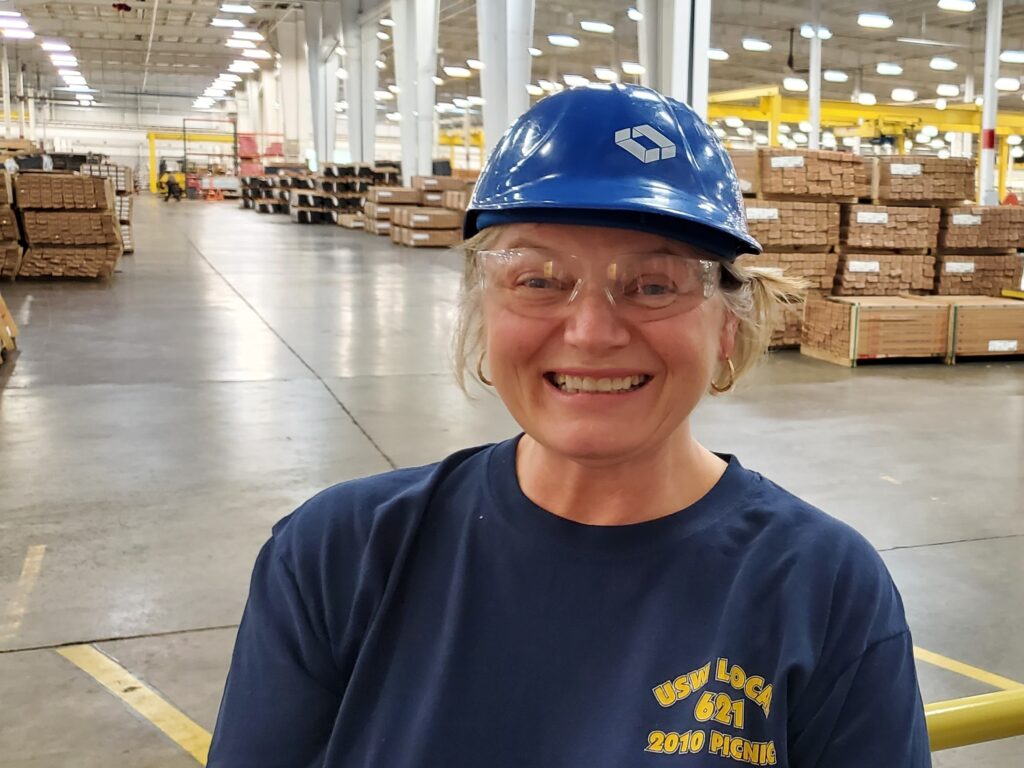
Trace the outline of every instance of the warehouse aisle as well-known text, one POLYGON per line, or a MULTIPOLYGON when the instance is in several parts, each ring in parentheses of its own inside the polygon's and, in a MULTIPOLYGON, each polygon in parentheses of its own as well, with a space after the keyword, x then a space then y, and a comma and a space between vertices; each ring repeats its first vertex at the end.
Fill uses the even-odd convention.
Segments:
MULTIPOLYGON (((207 732, 214 726, 219 695, 253 560, 272 524, 313 493, 334 482, 399 466, 433 461, 460 447, 510 436, 517 429, 495 398, 483 390, 470 402, 457 390, 448 368, 448 336, 461 265, 454 253, 398 248, 385 239, 335 227, 293 225, 284 216, 261 216, 226 203, 165 203, 142 195, 136 208, 137 251, 109 284, 24 282, 0 286, 22 331, 20 356, 0 369, 0 739, 3 766, 190 766, 196 760, 53 649, 68 644, 95 644, 207 732)), ((917 645, 937 655, 918 665, 926 701, 979 693, 1024 680, 1024 476, 1024 363, 871 366, 852 371, 780 353, 740 393, 705 404, 695 428, 710 448, 738 453, 743 462, 860 529, 881 550, 903 594, 917 645)), ((1023 746, 1020 739, 936 756, 937 766, 1006 766, 1023 746)))

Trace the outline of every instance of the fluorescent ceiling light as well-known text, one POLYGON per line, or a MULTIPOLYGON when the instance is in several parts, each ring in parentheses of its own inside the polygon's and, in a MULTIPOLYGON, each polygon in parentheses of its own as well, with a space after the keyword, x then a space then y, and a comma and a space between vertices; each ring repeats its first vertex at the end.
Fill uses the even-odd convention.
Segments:
POLYGON ((220 74, 218 77, 219 80, 223 80, 232 82, 236 83, 241 82, 242 78, 235 74, 220 74))
POLYGON ((240 29, 245 27, 242 20, 216 17, 211 20, 210 25, 214 27, 229 28, 236 28, 240 29))
POLYGON ((729 54, 724 49, 714 48, 708 48, 708 56, 709 60, 718 61, 725 61, 729 59, 729 54))
POLYGON ((35 37, 35 33, 29 29, 3 29, 3 36, 8 38, 19 39, 32 39, 35 37))
POLYGON ((378 70, 382 70, 386 69, 387 63, 383 60, 379 59, 375 61, 375 65, 378 70))
POLYGON ((336 102, 335 108, 337 112, 342 112, 346 110, 348 106, 347 101, 343 100, 336 102))
POLYGON ((432 81, 435 86, 439 86, 443 85, 445 81, 440 77, 436 75, 432 77, 432 81))
POLYGON ((862 92, 857 95, 857 103, 864 106, 874 106, 877 102, 876 96, 872 93, 868 92, 862 92))
POLYGON ((889 29, 893 24, 893 20, 887 15, 879 13, 859 13, 857 20, 858 25, 868 28, 877 29, 889 29))
POLYGON ((252 41, 233 38, 226 40, 225 44, 227 47, 239 49, 251 49, 256 47, 256 44, 252 41))
POLYGON ((723 139, 728 135, 725 130, 719 127, 715 127, 713 130, 718 138, 723 139))
POLYGON ((233 32, 233 38, 238 39, 254 41, 263 41, 265 38, 261 33, 249 30, 237 30, 233 32))
POLYGON ((976 5, 975 0, 938 0, 937 5, 939 9, 957 12, 970 12, 975 10, 976 5))
POLYGON ((1019 90, 1021 84, 1019 79, 1015 77, 1000 77, 996 79, 995 84, 998 91, 1011 92, 1019 90))
POLYGON ((634 7, 630 7, 627 12, 627 15, 629 19, 635 22, 639 22, 643 19, 643 15, 638 9, 634 7))
POLYGON ((1002 52, 999 57, 999 60, 1004 63, 1009 63, 1020 64, 1024 63, 1024 51, 1016 50, 1008 50, 1002 52))
POLYGON ((230 64, 228 70, 230 72, 245 74, 249 74, 258 70, 259 66, 255 61, 237 60, 230 64))
POLYGON ((813 127, 810 122, 805 120, 800 122, 798 126, 801 132, 808 133, 812 131, 813 127))
POLYGON ((859 140, 858 137, 842 137, 842 144, 847 147, 851 148, 857 146, 859 140))
POLYGON ((951 155, 949 149, 943 148, 938 151, 937 156, 941 159, 948 159, 951 155))
POLYGON ((28 23, 22 19, 16 18, 0 18, 0 29, 28 29, 28 23))
POLYGON ((800 144, 807 143, 808 139, 807 135, 801 132, 797 132, 792 134, 792 139, 795 143, 800 144))
POLYGON ((935 138, 930 142, 930 146, 935 149, 942 149, 945 145, 941 138, 935 138))
POLYGON ((86 79, 81 76, 66 76, 62 78, 67 85, 86 85, 87 83, 86 79))
POLYGON ((908 88, 894 88, 891 92, 890 96, 893 101, 905 103, 914 101, 917 96, 916 92, 908 88))
POLYGON ((390 112, 385 114, 385 118, 393 121, 397 122, 401 120, 401 113, 397 112, 390 112))
POLYGON ((469 101, 464 98, 454 98, 452 103, 458 108, 463 109, 467 108, 469 105, 469 101))
POLYGON ((580 22, 580 27, 585 31, 593 33, 608 34, 612 34, 614 31, 614 26, 603 22, 588 20, 584 20, 580 22))
POLYGON ((540 96, 544 94, 544 90, 538 85, 531 83, 526 85, 526 89, 529 95, 534 96, 540 96))
POLYGON ((531 47, 527 49, 532 57, 538 57, 542 55, 542 51, 535 47, 531 47))
POLYGON ((394 27, 395 23, 393 19, 385 17, 381 19, 379 23, 383 26, 388 27, 394 27))
POLYGON ((62 68, 58 70, 58 74, 63 77, 64 76, 71 76, 78 77, 82 76, 80 71, 73 69, 66 69, 62 68))
POLYGON ((936 91, 939 96, 954 98, 959 96, 960 90, 958 85, 954 84, 941 84, 936 87, 936 91))
POLYGON ((789 124, 781 123, 778 128, 779 133, 784 134, 789 134, 791 131, 789 124))
POLYGON ((387 86, 387 87, 390 92, 394 94, 398 94, 399 92, 399 87, 395 84, 391 84, 387 86))
POLYGON ((626 74, 637 76, 645 74, 645 69, 640 63, 623 61, 621 64, 622 71, 626 74))
POLYGON ((221 11, 226 13, 247 14, 254 14, 255 10, 251 5, 245 4, 223 4, 219 7, 221 11))
POLYGON ((799 77, 786 77, 783 81, 783 88, 788 91, 797 92, 806 92, 808 89, 808 85, 807 81, 799 77))
POLYGON ((849 77, 845 71, 837 70, 825 70, 823 73, 823 79, 828 82, 839 83, 844 83, 848 81, 849 77))
POLYGON ((595 67, 593 71, 596 77, 602 81, 611 82, 616 82, 620 79, 618 73, 612 69, 604 67, 595 67))
POLYGON ((0 11, 0 17, 13 18, 21 18, 21 13, 16 11, 0 11))
POLYGON ((771 50, 772 46, 769 42, 755 38, 744 38, 742 41, 742 46, 745 50, 755 52, 765 52, 771 50))
POLYGON ((346 80, 348 77, 348 73, 346 69, 339 67, 336 71, 336 77, 340 80, 346 80))
POLYGON ((748 137, 753 134, 753 130, 748 126, 744 125, 737 129, 737 134, 742 137, 748 137))
POLYGON ((824 132, 821 137, 821 142, 823 146, 830 148, 835 148, 837 145, 837 141, 836 137, 833 133, 829 132, 824 132))
POLYGON ((920 135, 921 134, 929 139, 934 138, 938 136, 939 130, 937 126, 931 125, 923 125, 920 131, 920 135))
POLYGON ((934 105, 936 109, 941 111, 947 109, 947 102, 946 98, 940 97, 936 99, 936 100, 934 105))
POLYGON ((467 65, 470 69, 479 70, 483 70, 484 66, 483 62, 477 59, 470 58, 465 61, 467 65))
POLYGON ((740 127, 744 125, 742 119, 738 117, 733 116, 731 117, 726 117, 724 121, 727 127, 735 129, 740 127))
POLYGON ((215 98, 222 98, 226 96, 226 92, 224 90, 210 87, 204 91, 204 95, 215 98))
POLYGON ((548 42, 552 45, 560 47, 574 48, 579 46, 580 44, 579 40, 571 35, 563 34, 552 34, 547 36, 548 42))
POLYGON ((378 101, 383 101, 392 100, 395 96, 390 91, 384 90, 376 90, 374 93, 375 99, 378 101))
POLYGON ((49 52, 70 52, 71 48, 68 44, 60 41, 42 41, 41 46, 42 50, 49 52))
POLYGON ((382 31, 377 31, 376 35, 379 40, 386 41, 391 39, 389 33, 382 31))
POLYGON ((754 140, 756 144, 762 145, 766 145, 769 143, 769 139, 767 135, 759 133, 754 135, 754 140))
MULTIPOLYGON (((810 39, 814 37, 814 25, 812 24, 806 23, 800 26, 800 33, 802 38, 810 39)), ((823 40, 829 40, 832 36, 832 32, 826 27, 818 24, 818 37, 823 40)))
POLYGON ((467 68, 459 66, 445 66, 443 69, 444 73, 450 77, 461 78, 468 78, 472 75, 471 71, 467 68))
POLYGON ((261 49, 250 49, 243 51, 243 56, 255 59, 271 59, 273 55, 269 52, 261 49))
POLYGON ((1019 159, 1024 156, 1024 148, 1019 147, 1015 147, 1015 148, 1011 150, 1011 156, 1015 159, 1019 159))
POLYGON ((979 107, 983 106, 984 101, 983 96, 977 96, 974 101, 975 105, 979 107))
POLYGON ((574 74, 567 74, 563 76, 563 80, 566 85, 570 87, 581 87, 589 85, 590 82, 588 78, 574 74))
POLYGON ((931 59, 929 65, 931 69, 939 71, 952 71, 956 69, 958 65, 957 62, 947 57, 941 56, 936 56, 931 59))
POLYGON ((75 84, 77 85, 69 85, 55 88, 58 90, 66 90, 76 92, 88 92, 92 90, 86 85, 85 86, 75 84))
POLYGON ((903 69, 901 65, 890 62, 879 62, 876 66, 876 71, 879 75, 892 76, 898 76, 903 73, 903 69))
POLYGON ((544 79, 539 79, 538 84, 542 90, 547 92, 551 92, 555 90, 555 84, 548 80, 544 79))
POLYGON ((1006 141, 1009 145, 1014 146, 1020 145, 1022 142, 1022 136, 1015 134, 1011 134, 1006 137, 1006 141))
POLYGON ((467 99, 470 105, 477 106, 482 106, 485 102, 484 98, 477 96, 468 96, 467 99))
POLYGON ((51 56, 51 62, 56 66, 61 66, 74 67, 78 66, 78 61, 74 56, 55 54, 51 56))

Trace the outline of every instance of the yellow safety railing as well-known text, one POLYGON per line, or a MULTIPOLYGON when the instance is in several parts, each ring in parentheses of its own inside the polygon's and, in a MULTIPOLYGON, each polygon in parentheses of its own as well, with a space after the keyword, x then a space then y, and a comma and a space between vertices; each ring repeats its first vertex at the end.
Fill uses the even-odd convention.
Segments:
POLYGON ((938 751, 1024 735, 1024 688, 933 703, 925 706, 931 751, 938 751))

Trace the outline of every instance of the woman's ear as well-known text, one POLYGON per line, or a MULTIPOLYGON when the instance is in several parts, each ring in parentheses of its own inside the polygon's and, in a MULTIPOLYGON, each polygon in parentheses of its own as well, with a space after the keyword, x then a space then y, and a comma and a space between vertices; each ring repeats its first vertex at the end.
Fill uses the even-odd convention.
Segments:
POLYGON ((735 342, 739 324, 739 318, 731 312, 726 309, 720 331, 719 342, 720 349, 719 360, 725 360, 731 356, 735 346, 735 342))

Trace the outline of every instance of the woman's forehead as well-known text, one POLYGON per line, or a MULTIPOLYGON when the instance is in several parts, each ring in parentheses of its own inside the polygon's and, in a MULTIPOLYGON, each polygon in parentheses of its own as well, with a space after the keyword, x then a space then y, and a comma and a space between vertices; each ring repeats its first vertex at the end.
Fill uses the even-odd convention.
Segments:
POLYGON ((522 247, 533 247, 548 248, 576 255, 657 252, 687 253, 691 249, 684 244, 656 234, 621 228, 549 223, 514 223, 503 226, 492 247, 499 248, 522 247))

